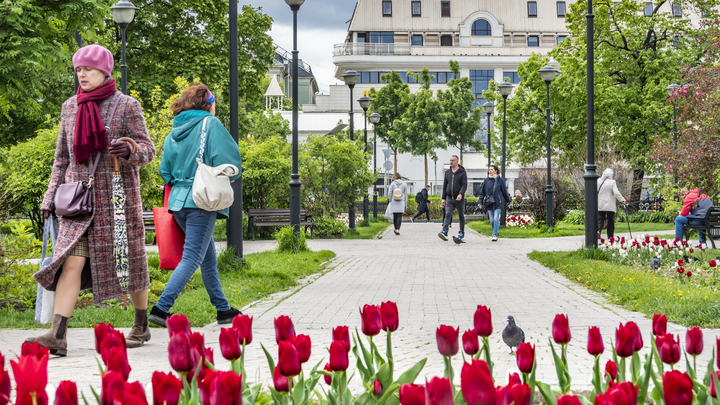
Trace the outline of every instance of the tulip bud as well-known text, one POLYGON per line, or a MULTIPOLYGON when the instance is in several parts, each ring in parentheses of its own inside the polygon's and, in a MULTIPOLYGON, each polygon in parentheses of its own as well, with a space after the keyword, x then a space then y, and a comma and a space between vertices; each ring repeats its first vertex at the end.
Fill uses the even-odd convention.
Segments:
POLYGON ((247 345, 252 343, 252 327, 253 317, 246 315, 236 315, 233 320, 232 324, 237 334, 239 344, 243 344, 247 345))
POLYGON ((379 395, 381 394, 383 389, 382 385, 379 380, 375 380, 373 383, 373 394, 375 395, 379 395))
POLYGON ((166 373, 155 371, 152 376, 153 401, 154 405, 178 405, 179 400, 182 389, 182 382, 174 375, 170 373, 166 373))
POLYGON ((295 343, 298 353, 299 360, 301 364, 307 362, 311 354, 311 340, 309 336, 302 334, 298 334, 295 339, 295 343))
POLYGON ((518 347, 516 353, 516 360, 518 368, 521 372, 527 374, 531 372, 535 361, 535 347, 529 343, 523 341, 518 347))
POLYGON ((363 333, 367 336, 375 336, 380 332, 382 324, 382 318, 380 310, 378 306, 372 305, 365 305, 360 312, 362 321, 361 328, 363 333))
POLYGON ((425 392, 426 403, 434 405, 454 405, 454 400, 452 386, 448 378, 433 377, 429 382, 426 379, 425 392))
POLYGON ((388 332, 393 332, 397 330, 399 325, 399 318, 398 309, 396 303, 388 301, 381 304, 380 309, 382 322, 382 329, 388 332))
POLYGON ((168 346, 168 354, 171 367, 176 371, 182 373, 186 373, 195 369, 201 357, 197 351, 193 351, 191 345, 189 337, 183 332, 176 332, 170 339, 168 346))
POLYGON ((635 330, 629 325, 631 324, 636 325, 631 322, 627 322, 625 325, 621 324, 617 330, 616 328, 616 338, 615 345, 616 351, 618 356, 623 357, 630 357, 634 353, 635 341, 635 330))
POLYGON ((41 346, 40 343, 36 342, 35 343, 23 342, 21 348, 21 356, 30 355, 37 356, 35 357, 41 358, 47 356, 49 356, 49 352, 48 348, 41 346))
POLYGON ((571 333, 569 328, 569 324, 568 317, 563 314, 557 314, 552 324, 552 335, 555 342, 559 344, 567 344, 571 339, 571 333))
POLYGON ((459 328, 454 328, 445 325, 441 325, 436 331, 436 339, 439 352, 444 356, 449 357, 453 356, 457 354, 459 350, 458 344, 458 340, 459 328))
POLYGON ((474 329, 470 329, 463 334, 462 339, 463 349, 466 354, 473 356, 480 350, 478 338, 476 331, 474 329))
MULTIPOLYGON (((212 370, 208 370, 202 379, 198 378, 197 380, 198 386, 200 393, 200 402, 204 405, 209 404, 210 400, 210 390, 212 383, 217 376, 218 371, 212 370)), ((156 405, 162 405, 161 403, 156 405)))
POLYGON ((125 348, 121 346, 112 347, 108 348, 103 345, 101 357, 102 357, 104 361, 108 371, 115 371, 121 374, 124 380, 127 381, 131 369, 125 348))
POLYGON ((291 319, 284 315, 282 315, 274 320, 274 324, 276 337, 276 341, 278 344, 282 341, 287 340, 292 336, 293 337, 296 335, 293 323, 291 319))
MULTIPOLYGON (((711 383, 710 394, 713 398, 717 398, 717 393, 714 380, 711 375, 711 383)), ((715 371, 716 375, 716 376, 720 382, 720 371, 715 371)))
POLYGON ((210 405, 242 405, 242 376, 233 371, 228 371, 224 372, 218 371, 210 387, 210 405))
POLYGON ((663 389, 663 400, 666 405, 681 405, 692 404, 694 396, 693 387, 693 380, 685 373, 675 370, 666 372, 662 375, 663 389))
POLYGON ((492 334, 492 318, 491 311, 488 307, 484 306, 478 305, 474 315, 474 326, 478 336, 487 337, 492 334))
POLYGON ((530 405, 531 391, 527 384, 517 384, 511 381, 506 387, 497 387, 497 405, 530 405))
POLYGON ((576 396, 572 395, 563 395, 557 398, 557 405, 581 405, 580 401, 576 396))
POLYGON ((716 366, 719 370, 720 369, 720 338, 716 338, 716 353, 719 353, 719 354, 716 358, 716 366))
POLYGON ((330 346, 329 355, 329 362, 330 366, 333 371, 343 371, 347 370, 348 366, 348 351, 344 342, 338 341, 333 341, 330 346))
POLYGON ((604 345, 600 331, 598 327, 593 326, 589 328, 589 332, 588 343, 587 349, 590 354, 594 356, 598 356, 604 352, 604 345))
MULTIPOLYGON (((75 382, 69 381, 61 381, 55 393, 55 399, 52 405, 78 405, 78 400, 77 387, 75 382)), ((1 398, 0 403, 3 403, 1 398)))
MULTIPOLYGON (((327 385, 331 385, 332 383, 332 377, 327 375, 323 375, 324 379, 327 385)), ((334 371, 331 368, 329 363, 326 363, 325 367, 324 365, 324 370, 330 372, 334 371)))
POLYGON ((673 365, 680 360, 680 351, 679 338, 676 342, 672 334, 664 334, 657 337, 656 340, 656 345, 661 359, 665 364, 673 365))
POLYGON ((116 393, 122 393, 125 387, 126 382, 120 374, 114 371, 110 371, 105 374, 102 378, 101 403, 103 405, 113 405, 114 403, 116 393))
POLYGON ((496 399, 496 392, 492 378, 490 374, 489 368, 484 361, 472 359, 470 363, 464 363, 461 372, 461 391, 465 400, 468 405, 495 405, 496 399))
POLYGON ((279 345, 279 355, 278 364, 281 374, 287 377, 291 377, 300 374, 301 370, 301 365, 297 349, 293 343, 286 341, 281 341, 279 345))
POLYGON ((611 360, 608 360, 606 364, 605 371, 605 375, 611 379, 613 381, 617 379, 617 375, 618 371, 617 364, 611 360))
POLYGON ((401 405, 426 405, 425 392, 425 388, 423 385, 409 384, 403 384, 399 390, 399 400, 401 405))
POLYGON ((95 346, 97 354, 101 354, 101 345, 103 341, 106 336, 110 331, 114 330, 113 325, 109 324, 100 323, 94 327, 95 342, 95 346))
POLYGON ((289 380, 287 377, 283 376, 279 369, 279 365, 276 365, 273 374, 273 381, 275 390, 279 392, 289 392, 289 380))
POLYGON ((702 330, 697 327, 692 327, 687 329, 686 336, 686 349, 687 353, 693 356, 701 355, 704 347, 702 330))
POLYGON ((170 337, 179 332, 183 332, 187 335, 191 335, 191 326, 187 316, 180 314, 172 314, 167 320, 166 324, 170 337))
POLYGON ((520 377, 518 373, 514 373, 509 375, 509 383, 518 384, 522 384, 521 378, 520 377))
POLYGON ((227 360, 231 361, 235 361, 241 357, 241 348, 238 340, 237 331, 233 328, 221 328, 219 339, 219 344, 221 351, 222 356, 227 360))
MULTIPOLYGON (((4 356, 0 353, 0 398, 7 397, 9 400, 10 396, 11 388, 10 376, 5 367, 5 360, 4 356)), ((2 401, 0 401, 0 404, 2 404, 2 401)))
POLYGON ((659 336, 667 332, 667 317, 662 314, 653 314, 652 323, 653 334, 656 336, 659 336))

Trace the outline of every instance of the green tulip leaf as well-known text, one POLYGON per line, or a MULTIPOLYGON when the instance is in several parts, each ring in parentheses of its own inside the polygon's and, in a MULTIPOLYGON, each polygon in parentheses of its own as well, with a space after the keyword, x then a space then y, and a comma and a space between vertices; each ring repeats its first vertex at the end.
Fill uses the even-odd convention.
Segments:
POLYGON ((375 341, 371 341, 372 345, 372 347, 371 347, 373 351, 375 362, 376 367, 379 368, 381 365, 386 364, 386 360, 381 356, 377 347, 374 342, 375 341))
POLYGON ((655 386, 650 393, 649 396, 655 403, 657 405, 661 405, 663 404, 663 400, 662 396, 658 390, 655 386))
POLYGON ((305 394, 305 390, 304 375, 302 371, 298 377, 298 380, 292 388, 293 403, 296 405, 300 405, 306 400, 305 394))
POLYGON ((371 375, 369 371, 365 366, 363 362, 361 357, 358 352, 358 345, 354 345, 352 350, 354 355, 356 358, 356 366, 360 373, 363 381, 369 381, 371 377, 371 375))
POLYGON ((703 379, 703 382, 705 386, 710 386, 711 382, 711 380, 714 368, 715 360, 715 348, 713 348, 713 353, 712 357, 708 363, 708 364, 705 375, 703 379))
POLYGON ((394 395, 396 390, 398 390, 400 385, 396 383, 393 383, 389 388, 385 389, 382 395, 382 397, 378 400, 377 405, 386 405, 391 398, 398 398, 397 395, 394 395))
POLYGON ((409 384, 413 383, 419 374, 422 370, 427 360, 427 358, 421 360, 412 367, 400 375, 397 380, 396 383, 401 386, 404 384, 409 384))
POLYGON ((631 379, 632 383, 636 385, 639 384, 640 372, 642 368, 638 352, 634 352, 631 359, 631 379))
MULTIPOLYGON (((716 389, 716 394, 719 389, 720 391, 720 380, 718 379, 717 374, 713 372, 711 378, 712 376, 712 380, 711 384, 713 384, 713 382, 716 389)), ((704 392, 709 392, 709 389, 708 389, 704 392)))
POLYGON ((455 393, 454 400, 455 405, 466 405, 466 401, 465 401, 461 390, 459 390, 455 393))
POLYGON ((279 392, 272 387, 268 387, 270 391, 274 404, 277 405, 283 404, 283 402, 284 394, 279 392))
POLYGON ((537 384, 538 389, 545 400, 547 405, 557 405, 557 396, 555 392, 551 388, 549 384, 543 383, 538 381, 537 384))
POLYGON ((330 391, 327 396, 328 401, 329 405, 339 405, 338 402, 337 393, 330 391))
POLYGON ((656 405, 662 405, 664 402, 663 390, 663 386, 662 381, 657 374, 654 369, 651 369, 651 379, 653 380, 654 388, 652 393, 651 391, 651 397, 656 403, 656 405), (659 401, 654 397, 652 396, 653 392, 654 394, 659 397, 659 401))
POLYGON ((374 405, 375 403, 375 399, 372 393, 373 392, 365 392, 356 399, 355 402, 356 405, 374 405))
POLYGON ((659 352, 656 345, 655 339, 651 339, 651 344, 653 356, 658 372, 661 376, 664 372, 664 364, 661 359, 659 355, 659 352))
POLYGON ((393 395, 388 398, 385 404, 386 405, 400 405, 399 399, 399 395, 393 395))
POLYGON ((649 384, 650 379, 652 372, 652 354, 650 353, 646 355, 645 362, 643 369, 644 369, 642 374, 639 379, 638 388, 638 403, 643 404, 647 395, 649 384))
POLYGON ((626 376, 626 359, 625 357, 621 357, 618 364, 618 382, 623 382, 627 381, 626 376))
POLYGON ((581 403, 583 405, 593 405, 593 401, 592 403, 589 399, 582 395, 577 395, 577 397, 581 403))
POLYGON ((600 355, 595 356, 595 360, 593 370, 593 377, 592 381, 593 389, 590 396, 590 400, 594 402, 595 396, 603 392, 602 381, 600 371, 600 355))
POLYGON ((374 366, 372 361, 371 354, 364 346, 356 328, 357 344, 360 346, 365 363, 365 365, 367 368, 369 377, 376 373, 375 372, 374 366))
POLYGON ((564 390, 567 385, 566 374, 562 360, 558 355, 549 336, 548 338, 549 342, 554 361, 556 372, 558 379, 558 386, 560 387, 561 391, 565 392, 564 390))
POLYGON ((376 379, 382 384, 383 389, 390 386, 393 382, 392 377, 392 371, 388 363, 385 363, 380 366, 378 371, 376 375, 376 379))
POLYGON ((98 404, 99 405, 103 404, 101 402, 101 401, 100 397, 93 387, 91 386, 90 388, 93 395, 95 397, 98 404))
POLYGON ((392 347, 391 338, 392 332, 387 331, 389 332, 385 333, 387 334, 386 343, 386 355, 389 363, 390 362, 392 361, 392 347))
POLYGON ((268 361, 268 364, 270 368, 270 372, 273 373, 275 368, 275 364, 273 358, 269 352, 267 350, 261 342, 261 346, 265 354, 268 361))
MULTIPOLYGON (((538 360, 534 359, 532 368, 530 373, 527 378, 527 382, 526 382, 530 388, 530 394, 531 396, 530 403, 533 404, 535 392, 536 382, 536 373, 537 361, 538 360)), ((523 377, 525 377, 524 374, 523 377)))
MULTIPOLYGON (((695 367, 691 366, 686 351, 683 351, 686 362, 686 368, 688 375, 692 378, 690 379, 696 380, 697 376, 696 375, 695 367)), ((694 362, 695 364, 695 360, 694 358, 694 362)))
POLYGON ((487 363, 490 371, 490 375, 493 381, 495 381, 494 376, 494 363, 492 362, 489 341, 489 337, 483 337, 483 351, 486 363, 487 363))

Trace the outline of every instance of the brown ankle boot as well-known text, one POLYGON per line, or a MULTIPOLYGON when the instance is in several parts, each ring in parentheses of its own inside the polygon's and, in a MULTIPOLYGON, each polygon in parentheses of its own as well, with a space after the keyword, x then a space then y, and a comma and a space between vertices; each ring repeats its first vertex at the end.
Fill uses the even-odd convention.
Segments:
POLYGON ((151 338, 150 330, 148 326, 147 309, 140 310, 136 308, 135 311, 135 316, 133 326, 126 339, 127 348, 134 348, 142 346, 145 342, 150 340, 151 338))
POLYGON ((63 357, 67 355, 67 341, 66 337, 68 318, 65 317, 59 314, 55 314, 53 319, 52 326, 49 332, 41 336, 26 339, 26 342, 32 343, 36 342, 45 347, 48 348, 50 354, 51 354, 63 357))

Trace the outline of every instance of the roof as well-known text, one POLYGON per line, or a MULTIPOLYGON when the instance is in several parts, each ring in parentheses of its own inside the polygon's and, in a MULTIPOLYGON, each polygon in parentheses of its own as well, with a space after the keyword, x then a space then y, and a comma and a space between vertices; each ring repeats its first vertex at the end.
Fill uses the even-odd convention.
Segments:
POLYGON ((271 83, 270 84, 267 89, 267 90, 264 95, 266 97, 284 97, 285 95, 279 84, 275 75, 272 75, 271 83))
MULTIPOLYGON (((299 110, 298 115, 298 131, 303 132, 322 135, 333 129, 340 122, 347 124, 349 121, 349 116, 347 112, 341 113, 305 113, 299 110)), ((292 123, 292 111, 279 111, 283 118, 292 123)), ((363 129, 358 125, 358 120, 355 121, 355 132, 357 136, 363 129)))

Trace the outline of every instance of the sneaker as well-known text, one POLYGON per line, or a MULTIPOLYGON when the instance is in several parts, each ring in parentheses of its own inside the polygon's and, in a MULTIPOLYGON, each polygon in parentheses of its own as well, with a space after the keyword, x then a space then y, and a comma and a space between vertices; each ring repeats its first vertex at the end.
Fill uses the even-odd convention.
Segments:
POLYGON ((411 220, 411 223, 414 223, 414 218, 409 219, 411 220))
POLYGON ((441 231, 438 235, 443 241, 447 241, 447 232, 443 231, 441 231))
POLYGON ((163 311, 156 306, 155 305, 152 309, 148 318, 149 322, 162 327, 166 327, 166 321, 172 314, 163 311))
POLYGON ((218 311, 217 314, 217 320, 218 324, 229 324, 233 322, 234 317, 238 315, 242 315, 242 312, 236 309, 231 307, 229 310, 225 311, 218 311))
POLYGON ((498 237, 496 236, 492 236, 492 239, 491 239, 493 242, 498 240, 498 237))
POLYGON ((464 239, 464 235, 465 236, 464 232, 459 232, 458 237, 460 239, 464 239))

